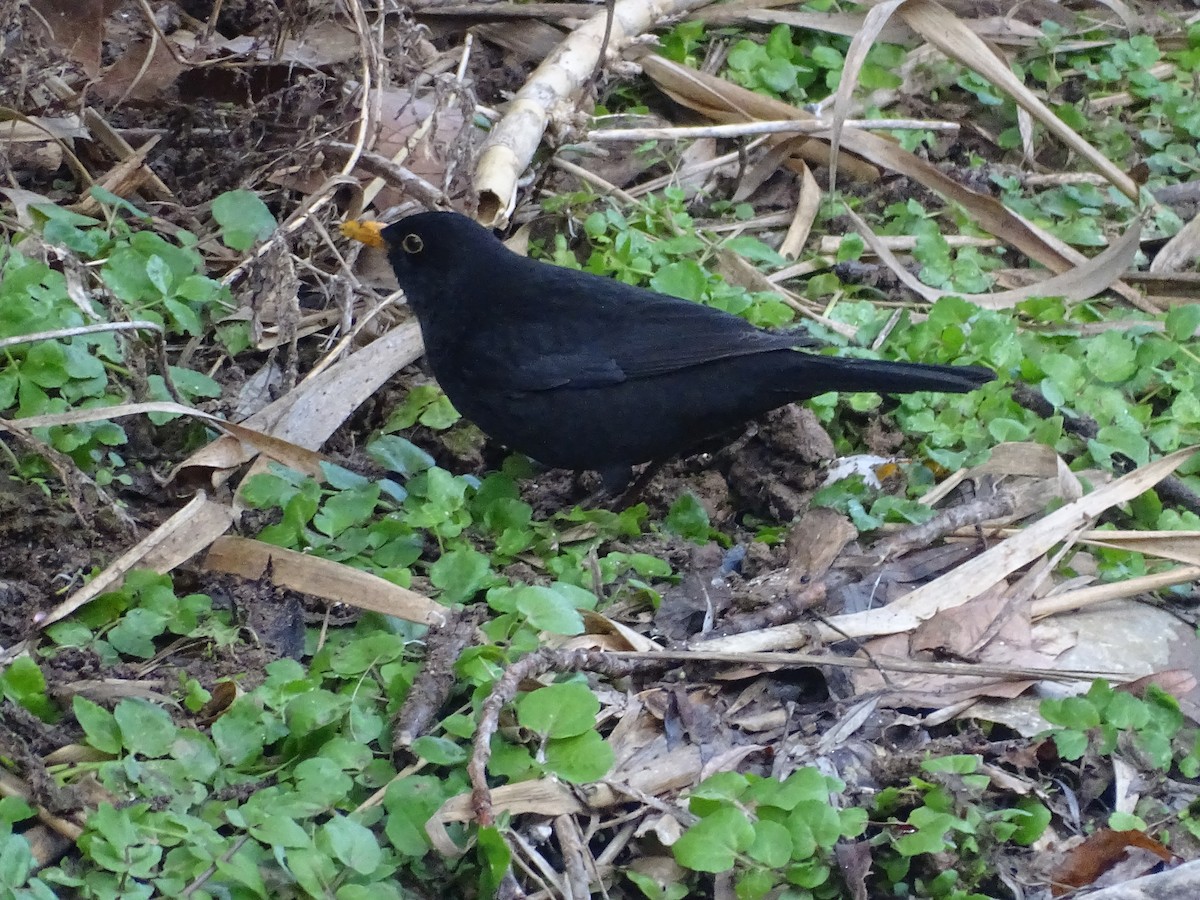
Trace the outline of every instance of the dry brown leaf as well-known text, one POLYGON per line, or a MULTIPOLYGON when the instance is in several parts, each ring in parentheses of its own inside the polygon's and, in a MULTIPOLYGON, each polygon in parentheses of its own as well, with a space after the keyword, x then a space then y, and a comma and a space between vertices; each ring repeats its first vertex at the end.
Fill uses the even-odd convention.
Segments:
POLYGON ((1151 872, 1161 861, 1171 861, 1177 858, 1170 850, 1158 841, 1139 831, 1117 831, 1102 827, 1067 854, 1053 872, 1051 896, 1058 897, 1077 889, 1093 885, 1105 872, 1130 859, 1129 849, 1136 848, 1147 852, 1140 862, 1138 872, 1126 872, 1122 880, 1151 872))
MULTIPOLYGON (((419 326, 407 322, 315 376, 311 376, 287 394, 241 424, 258 432, 270 435, 307 449, 316 450, 358 406, 398 370, 418 358, 423 351, 419 326)), ((195 453, 176 468, 172 476, 177 479, 184 473, 195 468, 210 469, 213 481, 218 484, 228 478, 231 470, 253 458, 258 452, 235 438, 225 435, 195 453)))
POLYGON ((30 18, 34 28, 41 31, 48 29, 48 40, 84 69, 89 78, 95 78, 100 72, 102 44, 106 33, 106 19, 121 6, 119 0, 30 0, 30 7, 37 14, 30 18))
POLYGON ((839 149, 844 122, 849 116, 853 95, 861 69, 871 48, 879 37, 893 13, 905 0, 885 0, 868 9, 861 27, 854 35, 845 57, 843 68, 831 113, 832 126, 829 139, 830 152, 829 173, 830 192, 835 191, 839 149))
POLYGON ((844 213, 850 218, 868 245, 900 281, 928 302, 933 302, 944 296, 961 296, 986 309, 1009 309, 1033 297, 1058 296, 1072 302, 1086 300, 1114 286, 1133 262, 1139 247, 1141 227, 1137 221, 1097 256, 1065 272, 1021 288, 998 292, 975 294, 940 290, 926 285, 913 276, 858 215, 846 206, 844 213))
POLYGON ((151 38, 127 44, 124 51, 114 64, 107 68, 91 87, 99 97, 109 102, 131 100, 151 101, 171 87, 187 69, 177 61, 164 42, 155 35, 151 38))
POLYGON ((1049 514, 1027 528, 885 607, 864 612, 835 616, 819 626, 824 640, 831 640, 908 632, 940 611, 959 605, 983 593, 1017 569, 1036 559, 1080 526, 1116 504, 1127 502, 1155 485, 1195 454, 1200 446, 1193 446, 1178 451, 1146 465, 1049 514))
POLYGON ((106 591, 115 589, 131 569, 139 567, 152 569, 161 573, 167 572, 206 548, 215 538, 228 530, 233 520, 232 512, 227 506, 210 501, 200 492, 189 503, 102 571, 83 587, 38 619, 36 626, 41 629, 65 617, 106 591))
POLYGON ((1149 268, 1150 272, 1156 274, 1164 274, 1182 271, 1186 269, 1193 269, 1200 258, 1200 215, 1196 215, 1187 224, 1164 245, 1151 262, 1149 268))
MULTIPOLYGON (((842 145, 845 150, 863 158, 842 157, 839 164, 842 171, 854 180, 875 181, 880 175, 872 163, 907 176, 965 208, 974 221, 998 238, 1056 273, 1066 272, 1075 264, 1074 259, 1054 248, 1042 232, 1010 211, 997 199, 967 188, 933 166, 885 138, 853 128, 843 130, 842 145)), ((719 122, 813 118, 810 113, 779 100, 760 95, 721 79, 686 67, 657 56, 645 56, 639 60, 646 74, 665 92, 682 104, 698 111, 719 122)), ((794 147, 809 147, 816 162, 824 163, 828 152, 818 137, 794 139, 794 147)))
POLYGON ((204 561, 205 568, 253 580, 262 579, 270 570, 270 580, 276 585, 331 601, 425 625, 439 624, 445 619, 446 608, 421 594, 399 586, 377 576, 334 561, 244 538, 227 536, 214 541, 204 561))
POLYGON ((808 166, 801 161, 799 176, 799 194, 792 220, 779 249, 780 255, 790 260, 797 257, 810 236, 812 227, 820 207, 822 193, 808 166))
MULTIPOLYGON (((490 803, 497 814, 508 812, 511 816, 530 812, 545 817, 583 813, 588 808, 575 795, 572 786, 546 779, 499 786, 490 791, 490 803)), ((426 831, 435 849, 446 858, 453 859, 462 856, 465 851, 456 845, 446 829, 446 823, 473 821, 474 815, 471 793, 463 793, 450 798, 425 822, 426 831)))
POLYGON ((1075 132, 1037 97, 990 48, 955 15, 933 0, 906 0, 900 8, 900 14, 911 28, 951 58, 974 71, 1003 91, 1073 151, 1089 161, 1094 168, 1130 199, 1137 201, 1139 192, 1137 184, 1121 169, 1075 132))
POLYGON ((225 436, 245 446, 236 457, 245 462, 245 453, 262 453, 298 471, 315 476, 319 473, 319 454, 290 442, 179 404, 163 401, 121 404, 115 406, 78 409, 63 413, 29 417, 19 420, 21 426, 29 428, 61 426, 121 418, 126 416, 164 413, 187 416, 204 421, 226 432, 225 436))

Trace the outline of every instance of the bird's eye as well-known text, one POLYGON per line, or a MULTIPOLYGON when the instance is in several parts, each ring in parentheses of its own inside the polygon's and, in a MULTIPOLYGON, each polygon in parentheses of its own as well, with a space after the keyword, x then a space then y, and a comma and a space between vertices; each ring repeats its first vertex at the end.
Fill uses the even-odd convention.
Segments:
POLYGON ((404 236, 401 242, 401 246, 404 251, 413 255, 419 254, 423 251, 424 245, 422 238, 415 234, 410 233, 404 236))

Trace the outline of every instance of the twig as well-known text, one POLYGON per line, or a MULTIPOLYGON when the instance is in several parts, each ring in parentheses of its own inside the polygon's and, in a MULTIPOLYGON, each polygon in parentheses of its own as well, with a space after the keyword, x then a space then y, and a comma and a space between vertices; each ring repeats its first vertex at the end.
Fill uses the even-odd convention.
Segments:
POLYGON ((433 718, 445 702, 456 681, 454 665, 465 648, 474 640, 477 629, 482 619, 482 609, 475 607, 455 611, 442 623, 431 627, 425 638, 426 650, 423 665, 394 721, 392 747, 393 756, 409 749, 413 741, 425 733, 433 718))
MULTIPOLYGON (((306 199, 304 203, 261 244, 250 257, 246 258, 223 277, 222 284, 228 286, 236 280, 255 262, 271 251, 272 247, 303 227, 307 220, 329 203, 334 191, 341 184, 340 177, 350 177, 364 151, 373 123, 378 120, 378 110, 369 106, 372 85, 378 80, 374 73, 380 69, 378 55, 370 38, 370 26, 360 0, 342 0, 351 12, 363 62, 361 90, 363 100, 359 108, 356 136, 339 175, 327 180, 318 191, 306 199)), ((380 93, 376 92, 375 107, 383 103, 380 93)))
MULTIPOLYGON (((733 138, 751 135, 776 134, 818 134, 830 131, 833 126, 830 122, 808 119, 793 120, 759 121, 706 126, 611 129, 595 129, 587 133, 587 139, 596 142, 634 142, 648 140, 690 140, 702 138, 733 138)), ((846 121, 845 126, 867 130, 923 130, 957 132, 960 126, 951 122, 903 119, 863 119, 846 121)))
POLYGON ((928 546, 935 541, 942 539, 963 527, 979 526, 988 521, 1010 515, 1015 510, 1015 500, 1011 492, 1002 490, 987 498, 979 498, 939 512, 926 522, 908 527, 898 533, 883 538, 872 545, 869 556, 882 564, 914 549, 928 546))
MULTIPOLYGON (((444 208, 449 207, 449 201, 443 192, 431 183, 380 154, 364 150, 357 156, 356 165, 363 171, 391 182, 427 207, 444 208)), ((320 145, 322 149, 337 155, 350 158, 354 150, 354 145, 335 141, 326 141, 320 145)))
POLYGON ((594 87, 603 71, 605 59, 608 49, 611 36, 615 12, 616 0, 606 0, 606 17, 605 28, 598 53, 594 69, 589 79, 590 84, 594 87))
POLYGON ((634 672, 660 668, 672 661, 664 657, 639 655, 620 657, 614 654, 592 651, 564 651, 544 649, 533 653, 508 667, 505 672, 495 683, 482 708, 468 770, 472 786, 472 803, 477 822, 483 827, 494 823, 492 800, 485 773, 491 753, 491 740, 498 729, 500 710, 517 695, 521 682, 548 672, 593 672, 613 678, 626 676, 634 672))
MULTIPOLYGON (((1193 491, 1177 476, 1169 475, 1161 480, 1153 489, 1162 501, 1200 515, 1200 496, 1193 491)), ((1040 392, 1026 384, 1017 382, 1012 385, 1012 397, 1018 404, 1044 418, 1048 418, 1059 412, 1040 392)), ((1099 431, 1098 423, 1088 416, 1073 412, 1070 416, 1063 415, 1063 429, 1086 440, 1095 440, 1099 431)), ((1114 452, 1112 456, 1115 468, 1122 474, 1132 471, 1139 466, 1134 460, 1122 453, 1114 452)))

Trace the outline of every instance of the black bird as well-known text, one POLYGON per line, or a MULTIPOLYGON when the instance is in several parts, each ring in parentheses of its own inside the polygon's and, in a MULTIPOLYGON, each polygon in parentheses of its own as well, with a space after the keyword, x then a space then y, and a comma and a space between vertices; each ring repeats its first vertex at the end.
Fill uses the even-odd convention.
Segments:
POLYGON ((385 227, 373 222, 347 224, 343 231, 365 243, 385 247, 397 279, 419 321, 431 370, 455 408, 490 437, 546 466, 598 471, 608 491, 623 490, 635 464, 664 460, 777 407, 829 391, 904 393, 919 391, 968 392, 996 378, 994 372, 984 367, 920 364, 832 357, 799 350, 816 342, 799 332, 765 332, 732 314, 609 279, 525 258, 508 250, 489 230, 458 212, 430 212, 413 215, 385 227))

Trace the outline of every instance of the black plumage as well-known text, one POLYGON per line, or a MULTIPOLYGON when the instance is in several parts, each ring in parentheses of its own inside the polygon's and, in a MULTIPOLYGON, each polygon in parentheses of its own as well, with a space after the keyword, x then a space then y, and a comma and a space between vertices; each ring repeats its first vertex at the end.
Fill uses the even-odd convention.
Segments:
POLYGON ((832 390, 901 393, 920 391, 968 392, 996 377, 986 368, 838 358, 805 351, 815 343, 801 332, 766 332, 726 312, 597 276, 531 260, 510 252, 489 230, 458 213, 432 212, 407 217, 379 231, 398 281, 419 321, 433 374, 457 409, 493 439, 548 466, 599 471, 610 490, 624 486, 634 464, 663 460, 776 407, 832 390))

